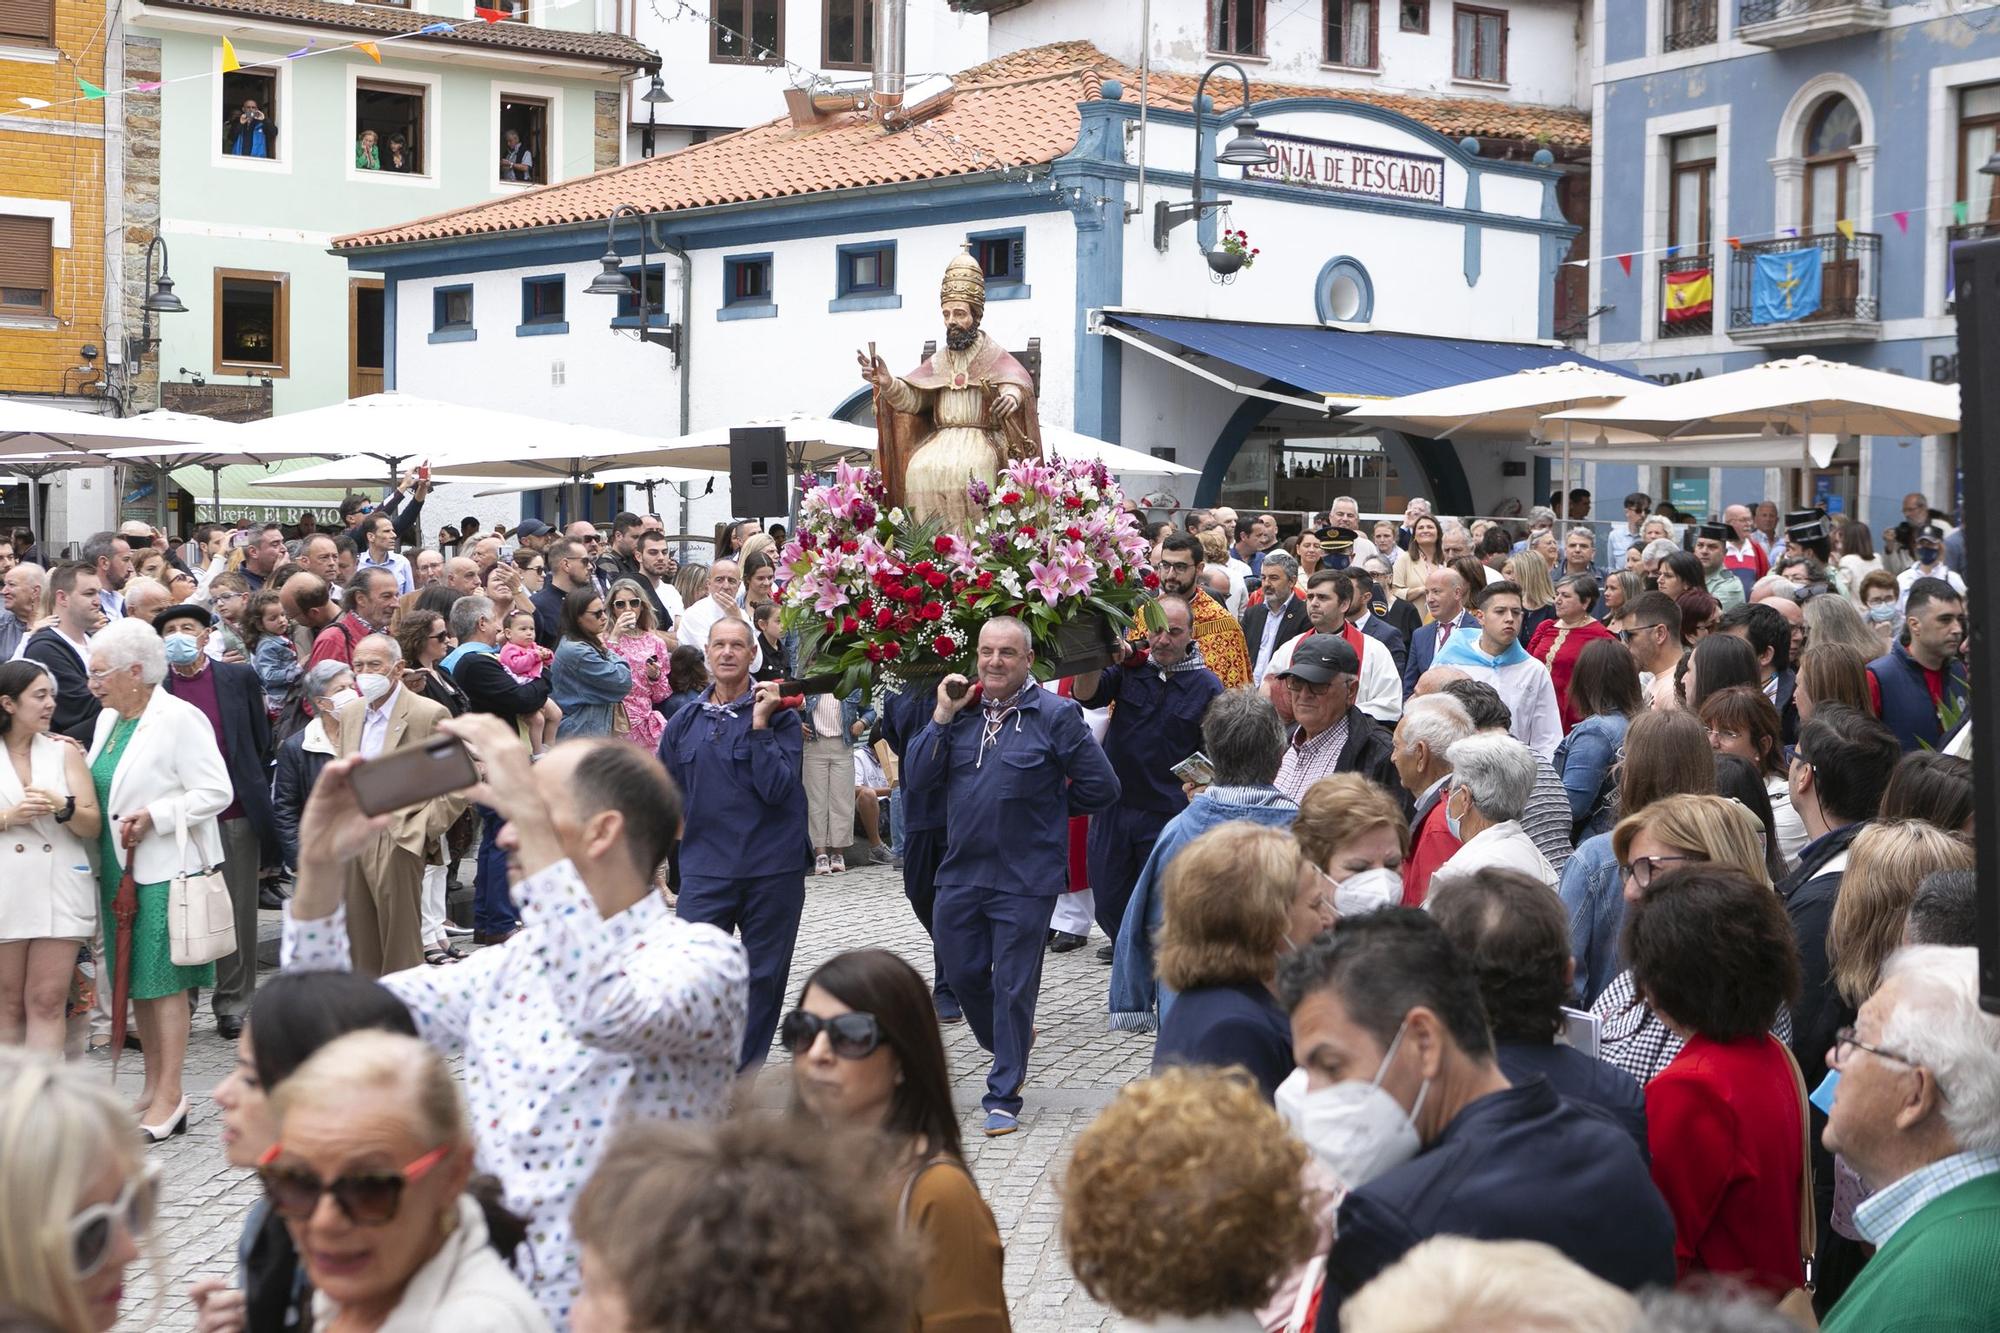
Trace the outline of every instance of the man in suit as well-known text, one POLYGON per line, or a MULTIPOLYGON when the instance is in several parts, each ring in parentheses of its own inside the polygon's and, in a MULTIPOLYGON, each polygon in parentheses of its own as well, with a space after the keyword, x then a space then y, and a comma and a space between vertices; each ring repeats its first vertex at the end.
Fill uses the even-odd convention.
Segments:
MULTIPOLYGON (((449 794, 395 812, 390 821, 348 865, 345 895, 346 919, 354 971, 371 977, 419 966, 424 960, 420 921, 420 901, 426 853, 458 817, 466 805, 463 794, 449 794)), ((429 741, 449 712, 442 706, 401 687, 403 660, 395 639, 374 633, 356 643, 353 656, 356 686, 363 697, 339 709, 337 750, 340 757, 360 754, 365 760, 429 741)))
POLYGON ((1277 647, 1309 629, 1310 619, 1303 601, 1294 594, 1299 571, 1296 560, 1281 549, 1264 555, 1260 577, 1264 601, 1246 611, 1243 623, 1244 637, 1252 658, 1252 680, 1261 683, 1277 647))
POLYGON ((99 600, 100 584, 94 568, 80 564, 59 565, 49 577, 54 621, 30 635, 20 655, 48 667, 57 684, 57 704, 51 723, 51 730, 90 745, 101 705, 90 691, 88 675, 89 637, 104 622, 99 600))
POLYGON ((1460 628, 1478 626, 1478 620, 1465 610, 1464 604, 1468 589, 1464 579, 1450 568, 1439 568, 1427 577, 1425 600, 1432 621, 1420 628, 1411 640, 1404 672, 1404 683, 1407 692, 1414 693, 1417 682, 1431 666, 1442 638, 1460 628))
POLYGON ((1317 1328, 1338 1330, 1342 1304, 1375 1276, 1432 1235, 1451 1233, 1483 1240, 1528 1240, 1546 1243, 1601 1279, 1629 1291, 1675 1281, 1675 1225, 1633 1140, 1609 1118, 1563 1099, 1544 1078, 1513 1085, 1501 1071, 1474 969, 1432 917, 1418 909, 1394 908, 1349 920, 1286 957, 1279 972, 1279 996, 1290 1014, 1293 1048, 1303 1075, 1301 1096, 1348 1082, 1373 1085, 1395 1134, 1355 1135, 1351 1121, 1327 1120, 1342 1133, 1319 1137, 1314 1119, 1296 1120, 1309 1145, 1346 1184, 1328 1257, 1317 1328))
POLYGON ((151 622, 164 643, 169 669, 164 684, 169 693, 196 707, 208 721, 231 778, 232 802, 217 819, 224 855, 221 867, 234 910, 237 952, 218 962, 212 1005, 218 1032, 230 1041, 240 1034, 255 987, 260 866, 282 863, 270 795, 270 775, 275 747, 261 683, 252 666, 212 660, 205 651, 214 616, 207 608, 184 603, 161 610, 151 622))

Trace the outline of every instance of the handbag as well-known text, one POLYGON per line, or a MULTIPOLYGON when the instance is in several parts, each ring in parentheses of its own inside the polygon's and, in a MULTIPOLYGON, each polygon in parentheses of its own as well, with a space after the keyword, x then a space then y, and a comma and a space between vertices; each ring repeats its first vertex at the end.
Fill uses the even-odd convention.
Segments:
POLYGON ((1798 1244, 1805 1276, 1804 1285, 1791 1290, 1777 1303, 1776 1310, 1789 1321, 1802 1330, 1818 1330, 1819 1324, 1813 1306, 1813 1267, 1817 1241, 1816 1216, 1812 1186, 1812 1161, 1809 1106, 1802 1073, 1789 1048, 1769 1037, 1784 1053, 1795 1085, 1802 1124, 1802 1162, 1798 1244))
POLYGON ((188 844, 185 819, 177 821, 176 840, 178 851, 177 870, 169 885, 168 916, 171 963, 180 967, 199 966, 229 956, 237 951, 233 903, 222 872, 207 866, 192 874, 186 869, 188 844))

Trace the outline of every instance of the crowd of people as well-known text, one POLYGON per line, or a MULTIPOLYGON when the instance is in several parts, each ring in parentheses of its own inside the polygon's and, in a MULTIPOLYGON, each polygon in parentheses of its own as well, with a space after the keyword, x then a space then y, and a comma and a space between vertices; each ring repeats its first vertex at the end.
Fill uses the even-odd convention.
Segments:
POLYGON ((778 608, 780 532, 729 524, 707 566, 680 567, 657 515, 482 533, 470 518, 421 545, 422 480, 343 505, 338 531, 201 527, 180 547, 134 523, 44 567, 23 539, 0 549, 11 659, 0 665, 0 825, 18 836, 0 912, 0 1325, 101 1333, 120 1318, 162 1201, 154 1145, 191 1123, 185 1058, 202 991, 236 1066, 212 1095, 228 1163, 260 1177, 234 1277, 192 1289, 201 1329, 1006 1330, 1002 1236, 969 1162, 940 1028, 962 1022, 990 1062, 974 1127, 998 1140, 1030 1120, 1044 958, 1102 939, 1107 1029, 1152 1036, 1152 1065, 1073 1143, 1063 1174, 1062 1243, 1085 1290, 1137 1327, 1266 1330, 1995 1328, 2000 1312, 2000 1021, 1979 1007, 1964 582, 1944 519, 1915 495, 1878 558, 1865 525, 1736 504, 1711 524, 1630 497, 1602 547, 1574 490, 1518 525, 1438 516, 1424 500, 1365 530, 1352 498, 1308 518, 1200 509, 1150 527, 1158 609, 1094 671, 1042 680, 1029 626, 1002 614, 981 625, 968 671, 851 694, 789 693, 800 651, 778 608), (809 881, 848 869, 893 861, 931 956, 852 950, 793 975, 809 881), (369 813, 368 764, 447 737, 478 763, 473 785, 369 813), (130 1104, 77 1056, 123 1035, 144 1071, 130 1104), (789 1056, 782 1117, 739 1105, 775 1043, 789 1056), (282 907, 281 972, 257 985, 258 908, 282 907), (226 906, 198 939, 184 905, 203 887, 226 906), (470 927, 447 910, 463 863, 472 865, 470 927))

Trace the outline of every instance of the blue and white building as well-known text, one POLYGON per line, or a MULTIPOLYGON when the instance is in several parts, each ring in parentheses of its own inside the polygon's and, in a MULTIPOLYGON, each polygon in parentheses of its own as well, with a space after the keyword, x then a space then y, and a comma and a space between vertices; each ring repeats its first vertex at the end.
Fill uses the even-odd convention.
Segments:
MULTIPOLYGON (((1715 374, 1774 358, 1807 354, 1940 381, 1955 381, 1957 353, 1950 298, 1950 247, 2000 226, 1992 177, 1982 174, 2000 127, 2000 9, 1988 4, 1865 0, 1604 0, 1590 35, 1594 58, 1590 307, 1596 311, 1586 346, 1593 354, 1665 383, 1715 374), (1713 300, 1705 311, 1686 298, 1704 274, 1713 300)), ((1740 500, 1816 501, 1863 518, 1877 533, 1897 522, 1904 493, 1923 490, 1940 509, 1957 510, 1957 445, 1954 437, 1842 439, 1828 469, 1678 471, 1602 466, 1591 477, 1603 510, 1633 487, 1699 512, 1740 500)))
MULTIPOLYGON (((1036 354, 1042 419, 1200 469, 1175 489, 1178 501, 1314 509, 1343 492, 1378 510, 1424 494, 1455 513, 1529 497, 1536 468, 1521 449, 1446 445, 1342 425, 1339 412, 1370 400, 1572 358, 1557 341, 1557 271, 1578 232, 1557 200, 1566 173, 1549 149, 1481 134, 1490 111, 1460 101, 1251 95, 1259 129, 1282 158, 1270 169, 1217 166, 1217 151, 1239 132, 1233 95, 1202 121, 1156 86, 1144 113, 1123 69, 1080 42, 1009 55, 951 80, 912 87, 900 121, 794 98, 781 118, 648 161, 335 242, 352 266, 384 275, 388 387, 665 436, 780 410, 864 419, 869 406, 853 355, 872 343, 896 370, 912 368, 940 333, 937 286, 948 259, 969 245, 989 275, 985 327, 1009 349, 1036 354), (589 294, 617 207, 616 252, 674 334, 674 348, 636 340, 637 300, 589 294), (1206 198, 1227 197, 1229 208, 1162 230, 1155 205, 1189 200, 1198 152, 1206 198), (1256 261, 1221 285, 1204 256, 1226 231, 1246 233, 1256 261)), ((1588 137, 1577 113, 1538 112, 1579 158, 1588 137)))

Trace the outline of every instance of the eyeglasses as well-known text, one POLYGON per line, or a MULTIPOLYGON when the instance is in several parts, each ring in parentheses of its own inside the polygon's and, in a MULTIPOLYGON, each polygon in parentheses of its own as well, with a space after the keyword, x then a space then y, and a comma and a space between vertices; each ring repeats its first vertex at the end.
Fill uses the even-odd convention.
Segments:
POLYGON ((111 1251, 115 1226, 122 1226, 135 1243, 144 1243, 155 1217, 161 1168, 157 1161, 147 1161, 135 1177, 128 1179, 116 1198, 110 1202, 92 1205, 75 1214, 68 1223, 72 1263, 77 1279, 88 1279, 103 1267, 111 1251))
POLYGON ((1845 1025, 1836 1031, 1834 1045, 1834 1063, 1836 1067, 1844 1065, 1850 1057, 1854 1049, 1864 1050, 1878 1057, 1914 1068, 1920 1067, 1916 1062, 1894 1053, 1858 1040, 1855 1027, 1845 1025))
POLYGON ((602 605, 590 607, 581 613, 580 618, 604 618, 608 613, 602 605))
POLYGON ((614 610, 639 609, 642 605, 641 601, 630 599, 620 599, 612 602, 610 607, 614 610))
POLYGON ((395 1219, 406 1186, 419 1180, 448 1155, 451 1145, 440 1145, 398 1171, 357 1172, 326 1182, 307 1168, 272 1165, 283 1146, 274 1144, 261 1161, 258 1173, 274 1211, 288 1220, 305 1221, 315 1213, 321 1196, 330 1195, 347 1219, 356 1226, 382 1226, 395 1219))
POLYGON ((1311 682, 1295 675, 1288 675, 1283 678, 1285 686, 1293 693, 1314 696, 1325 695, 1332 687, 1333 681, 1311 682))
POLYGON ((1641 889, 1647 888, 1658 873, 1670 864, 1689 862, 1703 859, 1695 856, 1677 855, 1673 856, 1639 857, 1621 866, 1623 877, 1630 878, 1641 889))
POLYGON ((856 1060, 866 1058, 882 1044, 880 1024, 874 1015, 856 1011, 826 1019, 798 1008, 784 1016, 780 1030, 780 1038, 787 1050, 796 1057, 813 1047, 821 1031, 827 1033, 832 1053, 841 1059, 856 1060))
POLYGON ((1705 731, 1711 744, 1719 743, 1733 743, 1743 739, 1743 733, 1737 730, 1725 728, 1709 727, 1705 731))
POLYGON ((599 536, 592 534, 576 539, 581 541, 585 544, 594 546, 600 544, 601 540, 599 536))

